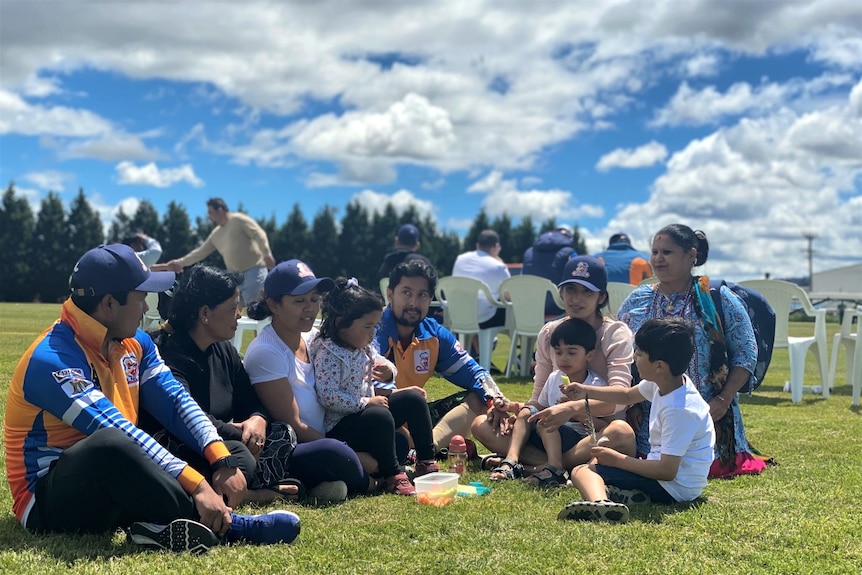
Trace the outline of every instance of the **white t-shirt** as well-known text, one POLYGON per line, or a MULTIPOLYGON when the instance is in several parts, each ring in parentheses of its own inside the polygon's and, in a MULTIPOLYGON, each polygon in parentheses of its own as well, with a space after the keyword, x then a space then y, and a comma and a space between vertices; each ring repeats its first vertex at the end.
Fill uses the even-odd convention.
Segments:
MULTIPOLYGON (((299 417, 302 422, 324 435, 324 410, 317 400, 314 371, 311 363, 301 361, 276 333, 270 324, 263 328, 260 333, 248 346, 244 359, 244 366, 250 378, 252 385, 259 383, 285 378, 289 381, 299 409, 299 417)), ((303 333, 302 337, 307 345, 317 332, 317 328, 309 332, 303 333)))
MULTIPOLYGON (((487 252, 477 250, 460 254, 456 259, 452 272, 453 276, 474 278, 485 283, 494 297, 500 300, 499 288, 501 283, 511 275, 505 263, 497 259, 487 252)), ((480 323, 490 320, 496 313, 499 308, 488 301, 480 292, 478 306, 478 319, 480 323)))
MULTIPOLYGON (((564 374, 561 370, 557 369, 550 374, 541 392, 537 401, 544 408, 557 404, 563 396, 559 388, 564 374)), ((608 385, 604 380, 588 368, 585 380, 583 385, 604 387, 608 385)), ((571 421, 566 424, 579 433, 583 435, 588 433, 586 426, 580 422, 571 421)))
POLYGON ((714 458, 715 432, 708 406, 688 376, 683 375, 684 385, 664 396, 660 395, 657 384, 643 379, 637 387, 643 397, 652 402, 649 421, 649 436, 650 450, 647 460, 659 460, 662 454, 682 457, 676 477, 670 481, 658 480, 662 487, 677 501, 691 501, 698 497, 706 486, 708 473, 714 458))

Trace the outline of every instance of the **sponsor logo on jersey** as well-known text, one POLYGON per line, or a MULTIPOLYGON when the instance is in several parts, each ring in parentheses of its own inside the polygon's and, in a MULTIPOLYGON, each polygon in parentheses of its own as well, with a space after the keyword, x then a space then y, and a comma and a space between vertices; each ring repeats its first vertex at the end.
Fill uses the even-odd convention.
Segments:
POLYGON ((85 377, 83 370, 79 368, 65 368, 60 370, 52 372, 53 377, 57 383, 62 383, 70 379, 77 378, 84 379, 85 377))
POLYGON ((139 368, 137 358, 134 354, 126 354, 121 359, 121 361, 127 382, 129 387, 133 387, 139 385, 139 368))
POLYGON ((82 377, 74 377, 66 380, 61 386, 61 388, 68 397, 72 398, 87 392, 94 387, 93 383, 82 377))
POLYGON ((430 350, 416 350, 414 353, 414 372, 417 374, 424 374, 430 372, 430 350))

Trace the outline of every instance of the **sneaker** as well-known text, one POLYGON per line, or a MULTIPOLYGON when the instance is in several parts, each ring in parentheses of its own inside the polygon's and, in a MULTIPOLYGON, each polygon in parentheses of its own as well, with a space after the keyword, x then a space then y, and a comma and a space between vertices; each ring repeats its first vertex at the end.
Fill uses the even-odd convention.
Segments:
POLYGON ((340 502, 346 500, 348 492, 348 488, 345 482, 339 480, 337 481, 324 481, 308 491, 308 496, 316 499, 322 502, 340 502))
POLYGON ((383 487, 383 490, 387 493, 406 496, 412 496, 416 495, 416 489, 411 483, 406 473, 402 472, 385 479, 383 487))
POLYGON ((416 463, 415 468, 414 477, 417 477, 440 471, 440 467, 438 463, 434 460, 427 461, 421 461, 416 463))
POLYGON ((247 515, 235 513, 231 513, 232 522, 228 531, 223 538, 227 542, 237 542, 241 541, 256 544, 290 543, 296 539, 300 532, 300 519, 295 513, 288 511, 275 511, 258 515, 247 515))
POLYGON ((148 549, 181 552, 185 551, 195 554, 201 554, 207 552, 210 547, 217 545, 219 541, 214 532, 201 523, 187 519, 177 519, 166 525, 142 522, 133 522, 129 529, 129 536, 133 542, 148 549))
POLYGON ((624 523, 628 520, 629 514, 629 510, 627 506, 607 500, 590 502, 588 501, 577 501, 567 504, 559 513, 557 518, 563 520, 567 519, 581 521, 605 521, 613 523, 624 523))
POLYGON ((626 489, 613 485, 606 485, 608 499, 616 503, 621 503, 628 506, 634 503, 637 504, 651 504, 651 497, 646 493, 640 490, 634 489, 626 489))

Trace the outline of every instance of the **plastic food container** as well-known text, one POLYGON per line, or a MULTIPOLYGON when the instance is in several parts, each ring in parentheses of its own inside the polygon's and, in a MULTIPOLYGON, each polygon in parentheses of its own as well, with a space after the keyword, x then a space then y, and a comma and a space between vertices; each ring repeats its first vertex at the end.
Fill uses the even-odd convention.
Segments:
POLYGON ((440 507, 448 504, 455 500, 458 490, 458 481, 459 475, 455 473, 441 472, 435 472, 419 477, 414 480, 414 484, 417 492, 417 499, 420 503, 432 505, 440 507))

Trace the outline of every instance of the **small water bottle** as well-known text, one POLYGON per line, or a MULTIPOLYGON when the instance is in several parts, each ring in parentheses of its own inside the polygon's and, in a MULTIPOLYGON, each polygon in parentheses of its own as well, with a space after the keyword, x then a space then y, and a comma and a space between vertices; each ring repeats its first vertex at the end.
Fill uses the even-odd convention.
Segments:
POLYGON ((468 459, 465 439, 460 435, 454 435, 451 439, 448 448, 448 458, 447 456, 448 471, 463 476, 467 469, 467 463, 468 459))

